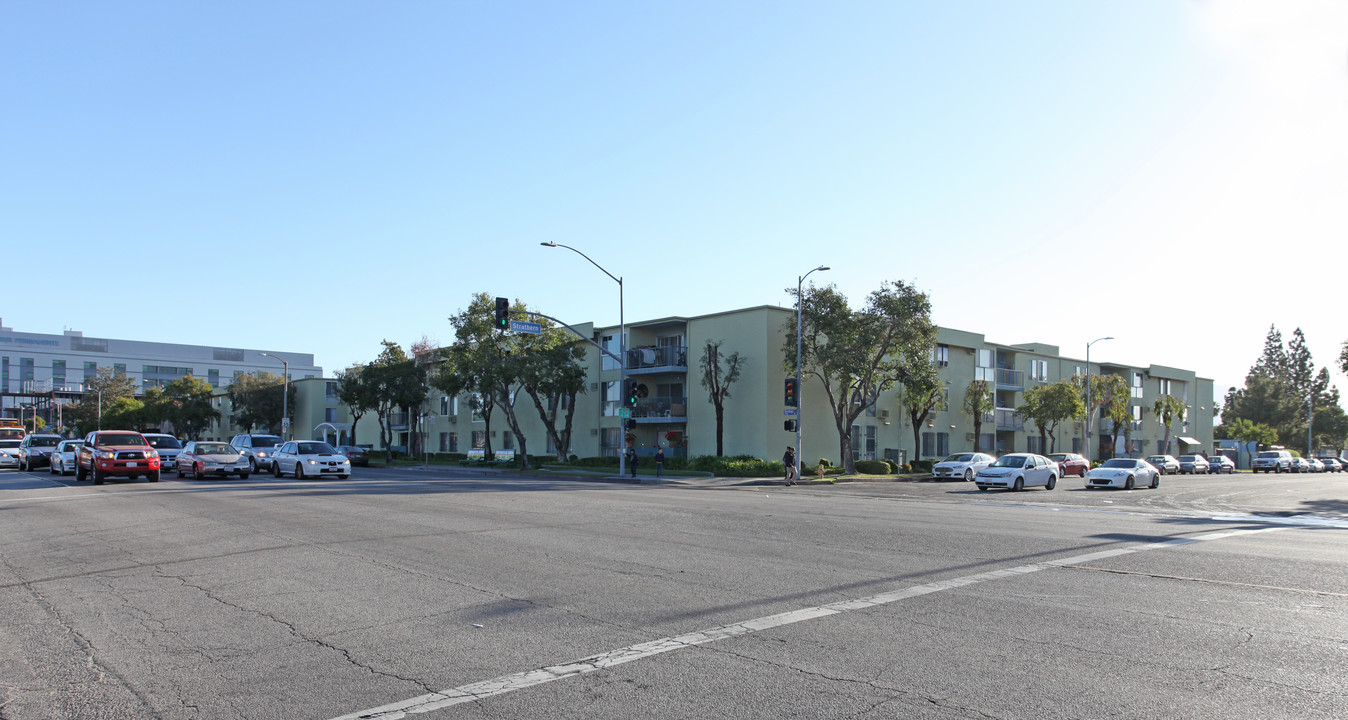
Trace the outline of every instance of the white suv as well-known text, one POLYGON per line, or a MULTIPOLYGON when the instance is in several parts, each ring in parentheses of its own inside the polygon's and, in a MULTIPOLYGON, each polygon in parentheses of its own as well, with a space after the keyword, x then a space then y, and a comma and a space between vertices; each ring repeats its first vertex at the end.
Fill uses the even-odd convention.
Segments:
POLYGON ((1290 452, 1286 450, 1267 450, 1259 453, 1252 463, 1252 472, 1272 472, 1276 473, 1291 472, 1293 467, 1293 460, 1290 452))
POLYGON ((142 433, 151 446, 155 448, 161 459, 161 466, 171 469, 176 466, 176 458, 183 448, 180 441, 171 435, 162 433, 142 433))
POLYGON ((257 472, 261 469, 270 469, 272 465, 272 457, 275 451, 284 441, 281 437, 275 435, 255 434, 243 434, 234 436, 229 443, 244 454, 248 459, 251 472, 257 472))

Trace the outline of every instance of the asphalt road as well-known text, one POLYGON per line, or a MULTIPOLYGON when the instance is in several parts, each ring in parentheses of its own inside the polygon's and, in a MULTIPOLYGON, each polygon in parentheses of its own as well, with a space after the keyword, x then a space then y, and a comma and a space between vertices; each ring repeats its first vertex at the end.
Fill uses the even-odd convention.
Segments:
POLYGON ((868 483, 782 487, 699 482, 658 486, 514 478, 494 473, 361 469, 349 481, 215 480, 88 484, 5 470, 0 478, 0 719, 73 718, 632 718, 1325 718, 1348 717, 1348 504, 1341 500, 1348 475, 1167 477, 1159 490, 1088 491, 1071 478, 1052 491, 983 494, 962 483, 868 483))

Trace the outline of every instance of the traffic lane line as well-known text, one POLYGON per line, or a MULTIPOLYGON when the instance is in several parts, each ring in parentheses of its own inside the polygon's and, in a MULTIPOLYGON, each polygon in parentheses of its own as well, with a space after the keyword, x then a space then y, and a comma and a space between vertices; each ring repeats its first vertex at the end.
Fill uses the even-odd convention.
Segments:
POLYGON ((676 650, 697 646, 818 618, 880 606, 907 599, 1056 568, 1069 567, 1112 557, 1240 536, 1284 530, 1287 526, 1214 532, 1190 537, 1118 548, 943 580, 862 598, 795 610, 677 636, 663 638, 621 648, 560 665, 553 665, 464 685, 337 717, 332 720, 398 720, 412 714, 420 714, 515 691, 612 667, 676 650))

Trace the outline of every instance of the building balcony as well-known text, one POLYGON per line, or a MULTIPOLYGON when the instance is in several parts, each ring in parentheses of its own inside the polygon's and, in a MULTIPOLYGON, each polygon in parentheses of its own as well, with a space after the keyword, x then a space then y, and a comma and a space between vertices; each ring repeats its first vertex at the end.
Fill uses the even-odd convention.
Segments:
POLYGON ((687 346, 662 346, 660 347, 647 347, 628 349, 627 354, 627 375, 663 372, 687 372, 687 346))
POLYGON ((996 384, 999 389, 1003 389, 1024 390, 1025 386, 1024 381, 1024 372, 1003 368, 998 368, 996 372, 996 384))
MULTIPOLYGON (((685 396, 673 397, 658 396, 640 399, 636 405, 631 408, 631 416, 638 424, 681 423, 687 423, 687 400, 685 396)), ((626 405, 617 401, 605 401, 603 415, 608 416, 618 416, 619 412, 626 405)))
POLYGON ((1024 431, 1024 421, 1022 416, 1015 410, 1010 408, 996 408, 994 412, 996 428, 999 431, 1024 431))

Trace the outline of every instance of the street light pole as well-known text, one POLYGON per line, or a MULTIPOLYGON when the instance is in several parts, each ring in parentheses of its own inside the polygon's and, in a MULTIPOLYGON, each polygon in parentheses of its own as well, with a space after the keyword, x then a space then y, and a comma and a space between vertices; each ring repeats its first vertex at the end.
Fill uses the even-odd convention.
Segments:
POLYGON ((274 355, 264 352, 260 352, 259 355, 270 357, 278 360, 283 363, 283 416, 282 420, 283 430, 284 439, 289 440, 294 438, 288 437, 290 426, 288 415, 288 362, 284 359, 274 355))
MULTIPOLYGON (((620 376, 619 385, 620 393, 626 389, 626 338, 624 308, 624 287, 623 278, 615 276, 584 253, 576 248, 556 242, 541 242, 540 246, 551 247, 561 247, 572 251, 584 258, 618 284, 620 297, 620 327, 619 350, 619 366, 620 376)), ((619 426, 622 441, 619 454, 619 477, 623 476, 626 471, 626 422, 622 421, 619 426)))
POLYGON ((795 376, 797 412, 795 426, 795 463, 794 480, 799 482, 802 463, 801 453, 802 451, 803 397, 801 378, 802 328, 803 281, 812 273, 818 271, 829 271, 829 267, 821 265, 798 277, 797 310, 797 328, 796 367, 795 376))
POLYGON ((1091 448, 1092 441, 1091 426, 1092 417, 1094 413, 1092 409, 1091 400, 1092 379, 1091 375, 1090 356, 1090 349, 1093 344, 1101 341, 1115 339, 1111 336, 1107 336, 1088 342, 1086 346, 1086 381, 1087 399, 1085 433, 1086 433, 1085 454, 1089 466, 1093 459, 1091 448))

